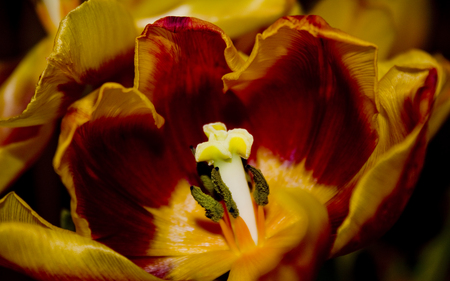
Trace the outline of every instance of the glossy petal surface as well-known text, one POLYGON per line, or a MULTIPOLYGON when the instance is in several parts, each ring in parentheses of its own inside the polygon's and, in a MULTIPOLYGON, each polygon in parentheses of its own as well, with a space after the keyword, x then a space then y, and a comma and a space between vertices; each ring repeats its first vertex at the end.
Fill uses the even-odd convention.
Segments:
POLYGON ((60 116, 64 113, 68 105, 78 98, 83 92, 85 85, 92 85, 96 87, 107 81, 117 81, 127 84, 132 78, 132 54, 135 35, 135 28, 133 20, 123 7, 114 1, 94 0, 85 3, 74 10, 62 21, 55 39, 53 52, 48 59, 48 65, 42 74, 37 86, 35 94, 31 102, 22 113, 5 120, 0 120, 0 125, 13 127, 37 125, 51 121, 60 116))
POLYGON ((122 256, 101 244, 72 232, 53 226, 40 217, 23 201, 13 193, 9 193, 0 202, 0 265, 16 269, 39 280, 103 280, 107 279, 122 280, 161 280, 150 275, 122 256))
POLYGON ((72 214, 79 233, 85 236, 90 236, 112 247, 125 247, 121 250, 127 249, 125 253, 141 254, 146 251, 148 238, 151 234, 151 223, 147 223, 152 217, 142 206, 161 205, 166 195, 163 191, 149 189, 151 179, 161 181, 153 183, 158 187, 163 187, 164 178, 154 176, 167 169, 167 165, 162 167, 160 171, 150 169, 151 164, 142 161, 152 159, 151 153, 159 154, 158 146, 153 146, 151 150, 146 149, 152 142, 161 144, 153 131, 164 122, 156 113, 153 106, 144 95, 133 89, 127 90, 117 84, 105 84, 102 88, 76 102, 71 108, 63 121, 59 147, 53 163, 72 196, 72 214), (118 217, 113 221, 105 220, 104 217, 118 217), (103 204, 106 197, 113 206, 103 204), (126 169, 122 168, 123 163, 131 163, 126 169), (131 238, 135 247, 128 246, 131 238), (146 158, 142 153, 149 153, 146 158))
POLYGON ((317 183, 341 187, 349 181, 360 169, 374 149, 377 137, 372 119, 375 109, 373 102, 376 78, 375 65, 375 47, 331 28, 318 17, 289 17, 281 19, 258 37, 255 47, 249 59, 242 68, 224 77, 225 85, 239 97, 243 102, 250 120, 250 130, 255 136, 255 152, 261 147, 269 150, 282 161, 286 161, 290 165, 305 162, 305 169, 312 172, 317 183))

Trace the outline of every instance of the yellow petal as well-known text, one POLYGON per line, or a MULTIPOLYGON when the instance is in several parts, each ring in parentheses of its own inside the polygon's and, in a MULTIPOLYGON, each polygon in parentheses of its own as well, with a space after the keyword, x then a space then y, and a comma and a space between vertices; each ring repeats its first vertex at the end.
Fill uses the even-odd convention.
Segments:
MULTIPOLYGON (((54 125, 52 122, 43 126, 20 128, 14 128, 0 127, 0 170, 3 171, 0 180, 0 192, 4 190, 21 172, 31 165, 34 159, 36 159, 47 143, 53 131, 54 125)), ((25 57, 0 87, 0 120, 4 120, 10 117, 20 114, 27 106, 34 94, 34 89, 41 73, 47 63, 45 57, 50 54, 53 42, 51 38, 47 37, 40 41, 25 57)))
POLYGON ((447 119, 449 115, 450 111, 450 62, 446 60, 443 56, 438 56, 437 59, 443 70, 443 81, 442 86, 439 91, 439 94, 435 102, 432 114, 430 118, 429 125, 429 138, 432 138, 437 132, 441 126, 447 119))
POLYGON ((380 140, 377 149, 377 153, 381 153, 404 139, 411 129, 405 123, 405 113, 411 117, 412 113, 405 112, 405 102, 417 99, 419 89, 425 85, 431 70, 435 68, 437 81, 430 98, 422 101, 423 112, 418 113, 427 118, 429 109, 425 102, 432 102, 442 86, 444 72, 436 60, 432 56, 422 51, 416 50, 412 50, 396 57, 391 60, 379 63, 379 75, 382 77, 379 83, 379 99, 377 100, 380 113, 378 120, 380 136, 380 140))
POLYGON ((79 233, 84 236, 90 237, 90 232, 87 221, 79 217, 76 212, 77 201, 73 183, 72 174, 69 169, 69 164, 65 158, 65 153, 71 142, 75 131, 86 122, 103 117, 125 116, 131 114, 137 115, 149 113, 152 114, 158 127, 162 126, 163 118, 157 114, 152 103, 144 95, 134 88, 127 89, 118 84, 112 83, 106 83, 99 89, 73 104, 69 110, 62 123, 58 146, 53 163, 56 171, 61 177, 71 196, 71 200, 72 217, 79 233))
POLYGON ((362 246, 381 235, 395 222, 406 203, 418 178, 423 163, 427 141, 427 127, 430 116, 438 82, 437 65, 430 56, 417 51, 413 51, 393 60, 395 64, 383 77, 380 81, 377 107, 379 111, 377 118, 379 127, 379 140, 377 146, 362 172, 363 176, 354 189, 350 199, 348 215, 338 230, 337 237, 331 255, 345 254, 362 246))
POLYGON ((55 125, 52 121, 52 123, 26 128, 0 128, 0 134, 18 134, 16 135, 25 134, 26 138, 6 144, 0 145, 0 171, 2 171, 0 179, 0 193, 6 189, 9 185, 14 180, 34 162, 46 146, 54 131, 55 125), (31 136, 26 134, 31 131, 31 136))
POLYGON ((56 228, 46 221, 35 212, 31 209, 29 205, 13 192, 9 192, 4 198, 0 199, 0 223, 11 222, 16 222, 23 223, 32 224, 47 228, 53 229, 56 228))
POLYGON ((424 151, 424 147, 418 147, 418 138, 423 138, 423 133, 421 136, 421 128, 418 128, 403 141, 381 157, 372 169, 365 174, 358 183, 354 190, 350 200, 348 215, 338 230, 336 239, 330 256, 345 254, 357 249, 368 243, 367 237, 375 239, 382 235, 397 219, 404 207, 411 193, 418 176, 423 161, 423 157, 418 164, 413 157, 418 153, 423 155, 424 151), (405 175, 404 169, 407 164, 416 165, 414 169, 408 169, 405 175), (365 224, 369 222, 374 224, 368 227, 365 224), (395 205, 384 205, 383 202, 390 203, 395 205), (411 178, 407 181, 405 178, 411 178))
POLYGON ((367 4, 368 1, 342 0, 335 1, 333 0, 323 0, 318 3, 310 13, 321 16, 332 26, 361 39, 376 44, 379 48, 378 57, 381 59, 387 57, 395 37, 395 31, 393 27, 393 23, 388 8, 382 5, 367 4), (335 11, 339 8, 339 12, 335 11))
POLYGON ((133 53, 136 30, 133 19, 117 1, 93 0, 84 3, 69 13, 62 21, 55 39, 53 51, 48 59, 48 64, 40 79, 36 89, 35 95, 26 109, 19 115, 14 116, 6 120, 0 120, 0 125, 13 127, 43 124, 62 115, 70 103, 79 98, 87 84, 97 87, 106 81, 111 81, 112 77, 122 72, 124 67, 133 64, 133 53))
POLYGON ((81 236, 75 233, 52 226, 38 215, 14 193, 10 193, 0 201, 0 265, 14 269, 40 280, 160 280, 146 272, 127 259, 102 244, 81 236))
POLYGON ((4 119, 18 115, 25 109, 33 96, 35 92, 35 87, 39 80, 40 75, 47 65, 46 57, 51 53, 53 45, 53 38, 47 37, 39 42, 25 57, 0 87, 0 115, 1 119, 4 119))
POLYGON ((36 11, 42 23, 46 30, 50 34, 55 34, 58 28, 60 22, 62 18, 66 16, 68 12, 75 8, 80 4, 80 0, 38 0, 36 3, 36 11))
POLYGON ((299 189, 280 189, 280 186, 272 186, 273 191, 269 197, 269 203, 266 207, 267 216, 266 223, 266 239, 263 244, 248 252, 244 252, 233 265, 228 280, 308 280, 312 280, 319 266, 326 257, 330 238, 328 216, 325 206, 307 192, 299 189), (285 279, 288 272, 290 278, 285 279))
POLYGON ((379 58, 383 59, 391 55, 413 47, 423 47, 430 24, 430 8, 429 1, 424 0, 412 1, 402 0, 398 1, 350 0, 323 0, 318 3, 310 13, 321 16, 332 26, 359 38, 376 44, 379 48, 379 58), (335 11, 339 8, 339 12, 335 11))
POLYGON ((195 17, 212 23, 224 30, 226 34, 233 38, 245 34, 246 32, 266 26, 272 23, 280 17, 288 14, 293 8, 296 1, 288 0, 266 0, 260 1, 252 0, 234 1, 232 2, 224 0, 213 1, 197 0, 191 0, 189 1, 135 1, 134 5, 127 1, 132 8, 133 17, 137 19, 137 23, 139 28, 143 29, 147 24, 152 23, 158 19, 167 16, 184 16, 195 17))

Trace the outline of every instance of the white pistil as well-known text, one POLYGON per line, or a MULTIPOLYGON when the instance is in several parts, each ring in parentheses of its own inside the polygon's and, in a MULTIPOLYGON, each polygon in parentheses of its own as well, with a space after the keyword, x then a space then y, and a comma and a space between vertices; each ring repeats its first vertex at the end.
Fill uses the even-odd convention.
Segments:
POLYGON ((235 129, 227 132, 225 125, 218 122, 204 125, 204 131, 210 141, 199 144, 196 149, 196 158, 197 162, 205 161, 219 168, 220 175, 223 181, 228 187, 239 211, 239 214, 246 224, 250 232, 252 238, 257 245, 258 241, 258 234, 254 209, 246 176, 241 157, 247 159, 250 154, 251 146, 253 142, 253 138, 245 129, 235 129))
POLYGON ((241 157, 235 153, 233 153, 231 161, 226 161, 218 160, 214 161, 214 166, 219 167, 219 171, 222 179, 229 189, 239 211, 240 216, 245 222, 256 245, 258 242, 258 236, 255 215, 252 201, 241 157))

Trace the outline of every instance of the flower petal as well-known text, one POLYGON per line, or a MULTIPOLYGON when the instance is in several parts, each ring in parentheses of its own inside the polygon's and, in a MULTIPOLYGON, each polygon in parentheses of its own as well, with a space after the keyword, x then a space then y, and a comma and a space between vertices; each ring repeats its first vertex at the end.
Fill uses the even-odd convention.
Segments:
POLYGON ((122 256, 101 244, 72 232, 55 227, 41 218, 25 203, 14 193, 10 193, 0 200, 0 265, 22 272, 40 280, 103 280, 107 279, 122 280, 161 280, 150 275, 122 256))
POLYGON ((163 127, 165 140, 174 152, 182 160, 187 159, 186 166, 192 166, 190 152, 185 147, 194 146, 206 140, 202 129, 203 125, 219 121, 225 123, 230 128, 242 127, 242 120, 246 113, 241 103, 232 92, 223 94, 222 76, 233 68, 237 68, 244 63, 229 38, 217 27, 209 23, 193 18, 168 17, 148 26, 137 40, 136 54, 137 58, 135 86, 151 100, 159 114, 165 118, 167 126, 163 127))
POLYGON ((120 249, 122 254, 137 255, 144 255, 153 231, 150 213, 143 206, 157 207, 167 201, 165 197, 170 196, 160 187, 170 186, 170 178, 162 177, 172 169, 167 165, 154 169, 152 162, 156 155, 160 154, 161 139, 154 131, 163 121, 147 98, 135 89, 126 89, 117 84, 107 83, 98 90, 73 104, 63 121, 58 148, 54 161, 54 165, 72 197, 72 215, 78 232, 84 236, 91 237, 116 249, 120 249), (114 221, 108 220, 108 217, 115 217, 114 221), (110 204, 104 204, 106 198, 110 204), (151 145, 156 143, 160 146, 151 145))
POLYGON ((318 2, 310 14, 318 15, 324 18, 330 25, 354 36, 373 43, 379 47, 378 59, 384 59, 391 55, 414 47, 417 48, 423 47, 430 25, 430 19, 431 11, 429 1, 423 0, 415 1, 399 0, 401 1, 345 0, 324 0, 318 2), (339 12, 335 11, 339 8, 339 12), (414 21, 410 20, 414 17, 414 21))
POLYGON ((217 224, 207 220, 204 216, 204 211, 191 197, 187 184, 179 185, 173 193, 168 206, 157 209, 148 209, 154 216, 156 230, 148 254, 156 258, 131 259, 149 272, 161 278, 179 280, 211 280, 231 270, 228 280, 257 280, 263 275, 273 270, 268 276, 277 280, 286 270, 293 271, 300 276, 309 277, 313 276, 319 262, 326 258, 330 245, 328 218, 325 206, 305 191, 292 189, 288 192, 280 188, 276 188, 271 194, 269 200, 270 204, 265 207, 266 217, 265 227, 266 231, 265 237, 258 246, 235 252, 226 244, 217 224), (281 261, 283 270, 279 271, 277 267, 281 261))
POLYGON ((443 75, 439 76, 445 77, 442 82, 442 88, 440 88, 439 94, 434 104, 432 115, 429 122, 429 138, 432 138, 437 133, 439 129, 442 125, 447 119, 449 115, 450 111, 450 62, 441 56, 437 57, 438 62, 442 68, 442 72, 439 72, 440 75, 443 71, 443 75))
POLYGON ((169 94, 174 94, 177 88, 185 87, 188 92, 198 91, 195 86, 201 86, 202 79, 218 85, 211 85, 222 90, 220 78, 231 69, 237 69, 243 65, 243 60, 234 47, 229 37, 218 27, 210 23, 194 18, 166 17, 146 27, 141 36, 137 38, 136 56, 137 60, 135 86, 141 91, 150 97, 153 102, 157 103, 159 98, 169 94), (177 83, 171 83, 175 86, 167 85, 168 79, 172 79, 177 76, 177 83), (154 93, 156 89, 163 93, 154 93), (224 52, 227 60, 225 61, 224 52))
POLYGON ((231 269, 229 280, 291 280, 295 279, 312 280, 318 268, 326 257, 330 246, 330 240, 328 218, 326 208, 309 193, 299 189, 284 190, 276 187, 269 197, 269 204, 266 209, 267 213, 266 226, 266 239, 263 245, 257 247, 249 252, 242 254, 231 269))
POLYGON ((138 27, 143 29, 147 24, 155 22, 158 19, 167 16, 186 16, 198 18, 212 23, 218 26, 226 32, 232 38, 245 34, 246 32, 266 26, 272 23, 280 17, 288 14, 290 10, 294 7, 295 1, 289 0, 265 0, 261 1, 247 0, 232 2, 221 0, 211 2, 195 1, 166 1, 162 2, 150 1, 134 1, 134 5, 129 4, 134 17, 137 21, 138 27), (153 14, 148 14, 150 10, 153 14))
POLYGON ((331 255, 344 254, 363 246, 372 240, 382 235, 397 219, 407 202, 420 173, 423 164, 427 142, 427 127, 436 93, 438 82, 437 70, 426 65, 422 68, 418 66, 416 68, 403 66, 400 64, 395 66, 381 79, 379 89, 379 103, 380 111, 378 118, 380 137, 377 147, 366 166, 366 172, 356 186, 350 198, 348 215, 338 230, 336 241, 331 255))
POLYGON ((79 98, 87 84, 97 87, 106 81, 132 80, 133 49, 136 29, 133 20, 123 7, 115 1, 94 0, 86 2, 68 14, 66 18, 62 21, 56 37, 53 52, 48 59, 48 64, 40 79, 36 89, 35 95, 26 109, 20 114, 5 120, 0 120, 0 125, 14 127, 36 125, 46 123, 62 115, 70 103, 79 98))
POLYGON ((41 22, 49 34, 56 34, 59 24, 63 17, 67 15, 70 11, 77 7, 81 2, 78 0, 40 0, 35 3, 36 5, 36 11, 39 17, 41 22))
POLYGON ((247 130, 254 135, 255 141, 254 148, 264 147, 289 165, 298 164, 305 160, 305 170, 313 172, 313 178, 320 184, 342 187, 357 173, 374 149, 377 136, 373 125, 374 103, 374 92, 377 80, 375 46, 351 37, 328 26, 321 18, 313 16, 299 17, 282 18, 257 38, 255 48, 244 66, 240 69, 223 77, 225 85, 242 100, 249 116, 251 128, 247 130))
MULTIPOLYGON (((53 131, 54 125, 50 123, 43 126, 37 125, 37 126, 14 128, 0 127, 0 168, 3 172, 0 181, 0 192, 6 188, 20 173, 32 164, 47 143, 53 131)), ((51 52, 52 44, 52 39, 48 37, 38 43, 25 57, 0 87, 0 115, 1 119, 5 119, 21 113, 26 107, 33 96, 35 87, 42 69, 44 69, 46 64, 45 56, 51 52)))
POLYGON ((7 132, 8 136, 0 145, 0 170, 2 174, 0 178, 0 193, 6 189, 13 181, 35 161, 46 146, 54 131, 55 125, 53 122, 45 125, 20 128, 0 128, 1 133, 7 132))

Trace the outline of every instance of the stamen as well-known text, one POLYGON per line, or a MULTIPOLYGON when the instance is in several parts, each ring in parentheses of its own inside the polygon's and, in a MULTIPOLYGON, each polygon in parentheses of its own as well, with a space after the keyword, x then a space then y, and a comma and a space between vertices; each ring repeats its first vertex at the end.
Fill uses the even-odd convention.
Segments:
POLYGON ((268 196, 270 192, 269 190, 269 186, 267 182, 262 174, 260 170, 247 164, 246 169, 250 170, 253 176, 253 179, 255 183, 255 189, 253 193, 253 196, 257 205, 262 206, 264 206, 268 204, 268 196))
POLYGON ((219 172, 219 168, 217 167, 212 170, 211 175, 211 179, 217 193, 225 202, 228 212, 235 218, 239 216, 239 211, 237 207, 235 202, 232 197, 229 189, 223 181, 219 172))
POLYGON ((257 207, 257 221, 258 235, 260 243, 261 246, 263 242, 264 244, 265 238, 265 216, 263 206, 259 205, 257 207))
POLYGON ((205 215, 209 218, 215 222, 219 222, 222 218, 224 214, 224 210, 221 204, 215 200, 215 199, 208 195, 202 192, 200 188, 195 186, 191 186, 190 189, 191 189, 191 193, 195 200, 205 209, 206 213, 205 215))
POLYGON ((230 247, 235 253, 239 253, 239 250, 235 242, 235 241, 232 229, 229 226, 224 220, 220 220, 219 222, 222 232, 227 243, 230 247))
POLYGON ((208 192, 211 196, 214 196, 215 188, 213 183, 210 177, 206 175, 201 175, 200 178, 201 182, 202 180, 203 185, 208 192))
POLYGON ((258 232, 256 224, 256 218, 250 193, 245 171, 242 162, 242 158, 248 159, 253 141, 253 136, 248 133, 245 129, 235 129, 227 131, 225 124, 218 122, 204 125, 203 129, 209 141, 197 145, 195 153, 196 162, 206 161, 209 165, 213 165, 217 168, 220 168, 220 173, 215 176, 214 168, 211 176, 214 186, 219 185, 218 189, 229 190, 229 195, 222 195, 227 202, 227 208, 233 217, 240 216, 247 226, 254 242, 258 244, 258 232), (229 199, 234 199, 234 207, 229 199))

